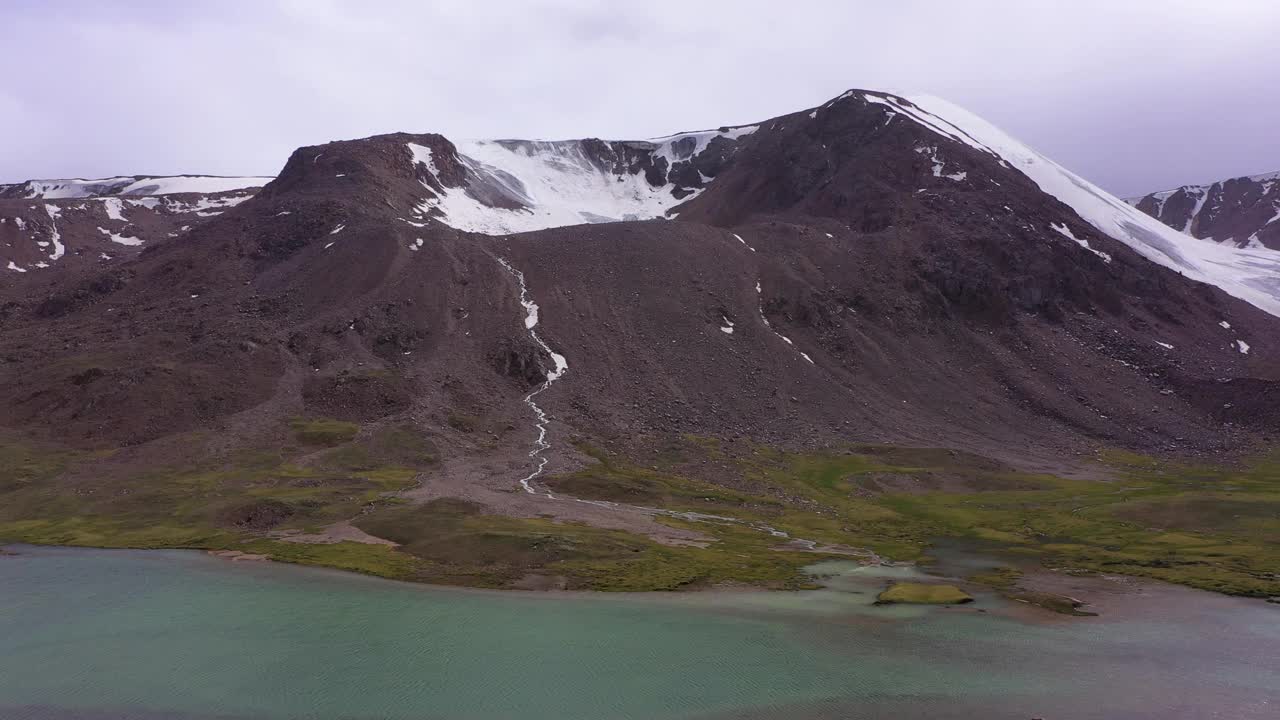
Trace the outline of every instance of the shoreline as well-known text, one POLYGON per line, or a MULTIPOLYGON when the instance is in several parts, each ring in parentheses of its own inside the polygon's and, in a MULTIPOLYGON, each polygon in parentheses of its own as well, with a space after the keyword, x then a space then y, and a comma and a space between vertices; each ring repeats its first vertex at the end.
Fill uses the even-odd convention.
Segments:
MULTIPOLYGON (((238 711, 246 717, 417 717, 428 704, 442 717, 472 717, 481 706, 493 717, 610 718, 621 707, 638 717, 681 717, 711 689, 713 702, 697 718, 853 717, 899 695, 913 704, 910 718, 936 717, 940 707, 994 717, 1028 717, 1122 700, 1129 710, 1168 698, 1166 687, 1195 700, 1200 686, 1184 689, 1179 680, 1205 663, 1228 657, 1240 675, 1205 683, 1209 691, 1225 692, 1254 677, 1249 664, 1270 656, 1267 639, 1275 614, 1235 600, 1172 587, 1139 597, 1134 612, 1099 621, 997 611, 986 597, 975 600, 977 608, 873 607, 867 593, 824 591, 793 593, 518 593, 399 583, 318 568, 284 568, 188 552, 142 553, 38 545, 0 563, 14 589, 31 600, 28 611, 9 617, 11 630, 30 625, 36 637, 10 632, 10 703, 57 703, 81 681, 94 707, 122 702, 91 694, 121 686, 121 697, 170 714, 186 709, 238 711), (43 695, 29 694, 47 646, 65 663, 43 695), (301 706, 273 706, 282 673, 300 683, 312 679, 301 706), (642 678, 606 700, 592 694, 601 674, 642 678), (493 687, 521 668, 533 679, 493 705, 493 687), (107 672, 87 673, 103 659, 132 655, 148 666, 109 663, 107 672), (206 697, 188 701, 185 682, 214 690, 206 697), (1191 626, 1218 638, 1214 647, 1203 648, 1191 626), (376 706, 351 689, 377 687, 376 706), (246 682, 259 703, 244 706, 246 682), (931 695, 915 703, 923 682, 931 695), (564 700, 576 688, 586 700, 564 700), (1134 681, 1146 694, 1133 697, 1134 681), (1130 656, 1136 641, 1144 654, 1130 656), (1095 692, 1079 694, 1082 682, 1095 692)), ((882 570, 873 568, 852 575, 873 584, 882 570)), ((1223 707, 1216 698, 1198 698, 1196 707, 1223 707)), ((1280 687, 1280 676, 1267 672, 1267 687, 1280 687)), ((835 563, 817 570, 839 572, 835 563)))
MULTIPOLYGON (((1168 612, 1170 604, 1208 609, 1226 603, 1274 606, 1268 599, 1229 595, 1144 577, 1095 573, 1077 575, 1046 569, 1032 570, 1025 575, 1025 585, 1034 590, 1080 596, 1094 616, 1070 616, 1005 597, 997 589, 961 579, 925 574, 919 565, 907 563, 879 566, 858 564, 865 568, 881 567, 920 572, 929 582, 954 581, 974 591, 980 602, 966 605, 908 605, 880 606, 860 600, 874 596, 875 574, 862 578, 863 590, 852 590, 821 582, 841 576, 813 575, 818 587, 807 589, 779 589, 743 584, 670 590, 631 591, 507 588, 492 588, 411 581, 323 565, 276 560, 256 553, 200 548, 140 548, 14 543, 0 544, 0 557, 20 557, 24 548, 49 551, 149 554, 153 552, 173 552, 220 561, 228 570, 267 573, 267 578, 280 578, 272 564, 291 567, 290 572, 302 572, 353 583, 389 583, 388 587, 424 592, 526 600, 610 600, 695 606, 719 612, 761 612, 790 615, 842 615, 854 620, 907 620, 935 613, 985 615, 1038 626, 1085 625, 1133 620, 1152 612, 1168 612), (819 599, 823 597, 859 599, 848 604, 818 602, 812 609, 786 605, 786 599, 819 599), (719 598, 732 602, 717 606, 701 602, 719 598)), ((855 562, 845 558, 835 562, 855 562)))

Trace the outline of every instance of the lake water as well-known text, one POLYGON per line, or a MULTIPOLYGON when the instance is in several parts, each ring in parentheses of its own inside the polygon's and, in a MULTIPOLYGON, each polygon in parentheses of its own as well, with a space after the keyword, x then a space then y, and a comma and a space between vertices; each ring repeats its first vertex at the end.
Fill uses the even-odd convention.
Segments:
POLYGON ((0 717, 10 720, 223 719, 601 719, 1006 718, 1219 718, 1271 720, 1280 716, 1280 606, 1177 589, 1169 602, 1114 618, 1024 620, 1000 614, 1000 600, 981 597, 976 609, 874 608, 857 571, 823 591, 787 594, 750 592, 644 596, 501 593, 421 587, 335 572, 267 563, 235 563, 194 552, 143 552, 21 547, 14 556, 0 556, 0 717))

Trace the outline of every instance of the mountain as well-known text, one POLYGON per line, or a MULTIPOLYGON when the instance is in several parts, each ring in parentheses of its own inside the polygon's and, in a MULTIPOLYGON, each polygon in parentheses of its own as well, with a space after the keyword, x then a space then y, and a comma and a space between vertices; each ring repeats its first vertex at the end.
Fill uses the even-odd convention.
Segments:
POLYGON ((1188 185, 1125 200, 1130 204, 1172 228, 1195 237, 1242 248, 1280 250, 1280 172, 1240 177, 1203 185, 1188 185))
MULTIPOLYGON (((1275 251, 1208 244, 1169 228, 1069 172, 969 113, 936 99, 854 90, 813 108, 754 123, 638 141, 452 141, 438 134, 392 134, 299 148, 271 182, 131 257, 67 271, 12 273, 0 293, 0 426, 25 445, 55 448, 48 482, 68 493, 64 505, 21 483, 10 508, 73 508, 153 528, 182 520, 169 537, 207 547, 214 531, 297 532, 322 525, 348 539, 378 524, 380 537, 417 548, 405 527, 377 506, 378 490, 394 488, 411 507, 477 507, 482 517, 550 518, 646 535, 672 545, 697 541, 695 531, 654 520, 655 504, 684 486, 658 468, 698 480, 698 503, 724 492, 813 513, 819 507, 767 479, 775 459, 846 452, 852 442, 897 448, 945 448, 928 462, 981 462, 955 476, 1085 472, 1099 450, 1210 457, 1264 444, 1276 428, 1280 297, 1275 251), (413 487, 394 485, 407 466, 413 487)), ((42 210, 56 222, 86 212, 77 241, 108 214, 109 198, 24 204, 27 233, 42 210)), ((156 217, 175 224, 189 215, 157 201, 156 217)))
MULTIPOLYGON (((1270 387, 1271 317, 1217 290, 1275 312, 1274 274, 1253 260, 1271 251, 1241 251, 1196 241, 1148 218, 966 113, 936 100, 855 91, 812 109, 759 123, 642 141, 476 142, 458 145, 439 135, 388 135, 300 149, 260 193, 195 201, 100 198, 31 206, 22 230, 49 233, 50 258, 76 234, 113 241, 141 210, 170 224, 210 215, 152 253, 85 280, 106 293, 59 281, 23 287, 6 323, 8 332, 66 333, 77 346, 110 306, 129 306, 135 323, 109 322, 136 345, 173 343, 171 323, 206 328, 194 335, 211 343, 232 306, 255 327, 255 351, 273 357, 247 376, 197 345, 173 349, 178 368, 195 361, 271 388, 289 368, 313 372, 312 383, 364 366, 429 376, 464 358, 476 397, 493 378, 476 374, 502 346, 524 355, 511 361, 538 378, 550 367, 545 349, 507 328, 515 299, 502 258, 528 278, 550 346, 579 361, 559 392, 567 422, 616 434, 663 426, 764 434, 777 441, 863 436, 1008 446, 1010 430, 1063 444, 1092 437, 1147 446, 1222 442, 1224 416, 1249 425, 1236 384, 1216 382, 1224 374, 1270 387), (599 394, 620 373, 639 376, 612 396, 599 394), (461 303, 478 285, 486 292, 483 310, 461 303), (467 335, 457 313, 494 329, 467 335)), ((83 386, 34 399, 10 382, 7 423, 102 441, 100 421, 119 412, 115 439, 136 443, 215 421, 267 399, 253 393, 201 413, 141 399, 163 382, 89 401, 83 386)), ((19 352, 7 367, 31 379, 49 358, 19 352)), ((137 369, 101 367, 103 378, 137 369)))
POLYGON ((178 176, 125 176, 90 180, 80 179, 59 179, 29 180, 19 184, 0 185, 0 199, 73 199, 112 196, 135 196, 139 197, 181 194, 212 194, 260 187, 271 181, 271 177, 235 177, 182 175, 178 176))
POLYGON ((244 201, 272 178, 254 177, 182 176, 156 177, 130 176, 90 180, 32 180, 17 184, 0 186, 0 266, 11 273, 39 272, 54 266, 103 265, 136 254, 143 245, 179 236, 193 226, 244 201))

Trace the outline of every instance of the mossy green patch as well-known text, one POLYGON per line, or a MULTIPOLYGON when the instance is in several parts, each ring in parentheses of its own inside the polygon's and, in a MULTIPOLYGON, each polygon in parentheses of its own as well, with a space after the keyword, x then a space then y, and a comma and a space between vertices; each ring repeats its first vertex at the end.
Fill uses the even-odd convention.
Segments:
POLYGON ((481 420, 475 416, 462 413, 449 412, 446 419, 448 425, 452 428, 461 432, 469 434, 474 432, 481 426, 481 420))
MULTIPOLYGON (((509 586, 530 575, 560 578, 570 587, 616 590, 672 589, 738 583, 781 588, 804 587, 802 568, 822 555, 780 550, 780 539, 758 529, 761 524, 819 543, 871 549, 893 560, 918 560, 936 538, 979 539, 1006 553, 1053 566, 1146 576, 1222 592, 1263 597, 1280 595, 1280 456, 1266 456, 1231 468, 1182 464, 1122 453, 1103 453, 1114 477, 1105 481, 1024 474, 975 456, 934 449, 850 446, 813 454, 703 438, 676 438, 641 461, 581 445, 598 462, 575 473, 545 479, 548 485, 564 495, 712 514, 742 523, 658 519, 708 536, 708 547, 670 547, 627 533, 539 519, 494 516, 469 505, 439 501, 423 506, 408 505, 391 494, 409 487, 437 458, 436 448, 410 425, 361 428, 337 420, 297 419, 291 429, 305 446, 247 448, 221 457, 187 459, 120 478, 75 471, 75 482, 60 483, 67 470, 98 459, 93 453, 11 440, 0 441, 0 541, 131 547, 245 548, 246 542, 276 542, 262 536, 270 530, 307 530, 352 518, 367 532, 404 544, 402 549, 282 544, 272 557, 420 580, 495 587, 509 586)), ((1018 591, 1013 569, 997 568, 970 578, 1008 592, 1018 591)))
POLYGON ((545 483, 554 490, 579 497, 623 503, 660 506, 664 508, 705 512, 744 512, 754 517, 774 516, 785 510, 782 503, 709 483, 695 481, 669 473, 616 460, 601 450, 581 444, 578 448, 595 459, 597 463, 572 474, 548 477, 545 483))
POLYGON ((757 446, 730 455, 720 443, 685 441, 659 452, 654 467, 632 466, 602 451, 589 451, 601 463, 574 474, 549 480, 559 490, 584 497, 701 511, 767 523, 793 535, 826 543, 869 548, 894 560, 919 560, 933 537, 979 539, 1001 550, 1041 560, 1049 565, 1147 576, 1216 591, 1255 596, 1280 595, 1280 541, 1280 517, 1280 460, 1270 455, 1233 468, 1186 465, 1120 452, 1102 453, 1116 477, 1109 481, 1069 479, 1021 473, 975 456, 929 449, 851 446, 837 452, 799 454, 757 446), (718 464, 742 481, 732 488, 679 476, 678 467, 700 462, 718 464), (919 476, 921 482, 884 481, 919 476), (893 491, 900 484, 910 491, 893 491))
POLYGON ((351 441, 358 434, 360 427, 355 423, 325 418, 294 418, 290 423, 296 438, 301 442, 312 445, 326 446, 330 447, 351 441))
POLYGON ((168 548, 218 548, 235 541, 236 535, 210 527, 196 527, 173 524, 154 524, 140 525, 110 517, 95 515, 82 515, 53 520, 41 519, 0 522, 0 542, 18 542, 32 544, 84 546, 90 547, 151 549, 168 548))
POLYGON ((233 549, 264 555, 275 561, 328 567, 395 579, 414 580, 417 563, 413 557, 386 545, 351 542, 325 543, 312 544, 259 539, 235 544, 233 549))
POLYGON ((610 591, 672 590, 737 582, 780 588, 796 588, 809 586, 801 568, 815 559, 809 554, 771 551, 766 535, 742 527, 715 527, 716 541, 708 548, 665 546, 631 533, 534 518, 516 518, 487 514, 477 505, 458 500, 436 500, 421 506, 386 509, 360 517, 354 522, 362 530, 401 544, 401 550, 419 559, 414 576, 419 580, 491 587, 507 587, 531 575, 561 577, 570 588, 610 591))
POLYGON ((33 448, 0 445, 0 455, 22 460, 6 467, 15 482, 0 491, 0 541, 111 547, 159 548, 164 547, 223 548, 264 531, 321 526, 354 516, 364 508, 382 501, 386 494, 412 486, 417 471, 411 468, 366 462, 362 471, 347 471, 289 463, 280 450, 243 450, 223 459, 156 467, 127 476, 97 479, 91 474, 73 484, 60 485, 55 475, 72 462, 93 462, 96 455, 55 448, 33 448))
POLYGON ((66 469, 71 462, 86 455, 86 453, 53 446, 13 441, 0 441, 0 493, 16 490, 48 482, 66 469))
POLYGON ((974 574, 965 579, 971 582, 1001 589, 1013 587, 1024 574, 1019 569, 1007 566, 998 566, 985 571, 974 574))
POLYGON ((1039 556, 1052 565, 1146 576, 1221 592, 1262 597, 1280 593, 1280 578, 1273 569, 1280 566, 1280 546, 1275 541, 1280 522, 1272 513, 1280 499, 1280 465, 1268 456, 1235 468, 1214 468, 1161 461, 1123 453, 1108 453, 1116 479, 1109 481, 1055 479, 1042 489, 1012 492, 994 491, 965 495, 938 493, 887 496, 879 500, 914 524, 938 535, 989 540, 1039 556))
POLYGON ((421 430, 406 424, 399 424, 380 427, 374 430, 368 444, 370 451, 385 462, 419 468, 431 465, 437 461, 438 451, 434 444, 421 430))

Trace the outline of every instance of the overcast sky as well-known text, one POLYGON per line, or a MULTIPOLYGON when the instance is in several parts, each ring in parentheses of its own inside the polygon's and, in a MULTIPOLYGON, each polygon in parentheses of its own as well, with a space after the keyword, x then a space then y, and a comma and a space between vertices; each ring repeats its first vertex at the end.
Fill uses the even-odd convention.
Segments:
POLYGON ((1273 0, 1052 0, 825 0, 470 0, 336 1, 0 0, 0 41, 7 63, 0 89, 0 183, 38 177, 98 177, 116 174, 274 174, 296 146, 394 131, 436 131, 452 137, 633 138, 753 121, 819 104, 851 87, 932 93, 962 105, 1121 196, 1280 168, 1280 84, 1276 72, 1280 3, 1273 0))

